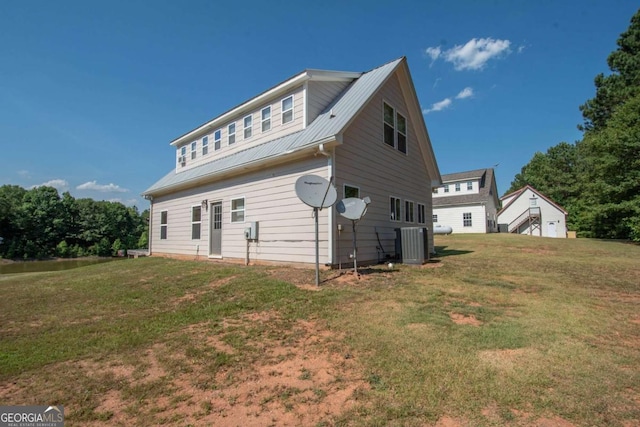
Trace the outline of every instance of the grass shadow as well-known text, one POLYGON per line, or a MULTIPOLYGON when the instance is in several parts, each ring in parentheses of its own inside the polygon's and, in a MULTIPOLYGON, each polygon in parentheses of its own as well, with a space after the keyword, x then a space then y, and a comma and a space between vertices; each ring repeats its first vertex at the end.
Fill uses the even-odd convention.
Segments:
POLYGON ((441 258, 449 256, 465 255, 466 254, 472 253, 475 251, 463 250, 445 249, 448 247, 446 246, 435 246, 435 255, 432 255, 432 258, 441 258))

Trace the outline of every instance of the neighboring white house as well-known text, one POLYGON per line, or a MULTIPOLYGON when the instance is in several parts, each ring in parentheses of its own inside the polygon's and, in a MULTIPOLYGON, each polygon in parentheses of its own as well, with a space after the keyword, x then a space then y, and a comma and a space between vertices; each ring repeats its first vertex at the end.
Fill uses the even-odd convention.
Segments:
POLYGON ((486 233, 497 232, 497 213, 499 206, 496 183, 493 168, 488 168, 464 172, 442 175, 442 186, 433 189, 433 226, 451 226, 453 233, 486 233))
POLYGON ((567 213, 564 209, 547 197, 532 187, 528 185, 519 190, 501 197, 503 207, 498 213, 498 223, 505 226, 507 232, 547 237, 567 238, 567 225, 566 221, 567 213))
MULTIPOLYGON (((301 175, 314 174, 334 181, 339 198, 368 196, 371 200, 366 216, 359 222, 357 230, 358 260, 372 262, 394 254, 395 227, 426 226, 432 213, 432 188, 441 184, 441 177, 406 60, 402 57, 367 72, 342 72, 307 69, 170 142, 176 149, 175 167, 143 193, 151 202, 150 249, 151 254, 171 254, 210 258, 243 259, 248 255, 251 261, 315 263, 315 240, 313 210, 297 198, 294 183, 301 175), (255 221, 257 236, 247 245, 243 231, 255 221)), ((330 265, 348 262, 352 248, 351 222, 339 216, 333 207, 319 211, 320 263, 330 265)), ((429 247, 433 252, 433 238, 429 232, 429 247)))

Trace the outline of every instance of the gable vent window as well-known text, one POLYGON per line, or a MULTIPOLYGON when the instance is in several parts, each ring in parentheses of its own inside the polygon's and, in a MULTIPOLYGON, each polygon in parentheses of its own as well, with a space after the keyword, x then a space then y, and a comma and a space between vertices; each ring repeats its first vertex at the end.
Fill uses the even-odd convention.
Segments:
POLYGON ((282 124, 285 124, 290 122, 293 121, 294 114, 293 107, 293 96, 290 96, 282 100, 281 105, 282 103, 282 124))
POLYGON ((231 123, 233 124, 228 125, 228 145, 231 145, 235 143, 235 136, 236 128, 235 123, 231 123))
POLYGON ((252 135, 252 116, 246 116, 243 121, 244 123, 244 139, 249 139, 252 135))
POLYGON ((270 106, 263 109, 262 108, 261 115, 261 128, 262 132, 270 131, 271 127, 271 108, 270 106))
POLYGON ((399 113, 390 105, 383 101, 383 139, 385 144, 395 148, 399 151, 406 154, 407 152, 407 121, 405 117, 399 113))

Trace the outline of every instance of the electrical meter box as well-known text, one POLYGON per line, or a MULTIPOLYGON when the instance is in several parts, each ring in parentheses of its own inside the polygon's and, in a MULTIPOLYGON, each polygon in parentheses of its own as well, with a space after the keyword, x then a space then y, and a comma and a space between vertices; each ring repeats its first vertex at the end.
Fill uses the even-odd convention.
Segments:
POLYGON ((244 229, 244 233, 245 239, 250 240, 257 240, 258 238, 258 222, 249 222, 247 227, 244 229))

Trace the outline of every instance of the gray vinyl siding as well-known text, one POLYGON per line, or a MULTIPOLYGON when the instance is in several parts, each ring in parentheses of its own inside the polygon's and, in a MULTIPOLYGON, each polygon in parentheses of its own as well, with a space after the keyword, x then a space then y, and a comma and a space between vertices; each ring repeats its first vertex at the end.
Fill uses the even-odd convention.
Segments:
MULTIPOLYGON (((419 147, 414 128, 417 124, 410 121, 399 78, 394 74, 374 96, 344 133, 343 144, 335 148, 335 163, 336 185, 341 199, 344 184, 360 187, 360 198, 368 196, 372 199, 365 217, 357 224, 358 260, 376 260, 379 255, 384 258, 384 253, 375 249, 381 245, 385 253, 393 255, 395 251, 395 228, 404 227, 429 227, 429 246, 433 251, 433 240, 431 222, 432 208, 430 178, 419 147), (383 143, 383 101, 391 105, 407 119, 407 155, 383 143), (402 221, 394 222, 390 221, 390 196, 402 199, 402 221), (414 201, 414 223, 404 222, 404 200, 414 201), (426 224, 417 224, 417 204, 425 204, 426 224), (380 239, 380 244, 376 235, 376 230, 380 239)), ((339 262, 349 263, 348 255, 352 250, 351 222, 337 215, 336 224, 342 224, 344 230, 341 234, 339 244, 339 262)))
POLYGON ((185 171, 208 162, 214 159, 231 154, 268 141, 279 138, 288 134, 302 130, 304 126, 304 87, 302 85, 284 95, 276 97, 250 112, 241 113, 232 119, 217 127, 213 128, 188 142, 176 147, 176 172, 185 171), (281 118, 281 101, 292 95, 294 96, 294 117, 292 121, 283 125, 281 118), (261 131, 261 110, 267 106, 271 106, 271 129, 265 132, 261 131), (244 139, 244 130, 243 119, 247 116, 252 116, 252 137, 244 139), (228 126, 232 123, 236 123, 235 144, 228 145, 228 126), (184 167, 177 163, 182 146, 187 146, 187 161, 184 167), (214 134, 216 130, 221 130, 221 147, 217 152, 214 148, 214 134), (209 148, 207 155, 202 156, 202 140, 203 136, 208 136, 209 148), (191 160, 191 144, 195 140, 197 147, 197 159, 191 160))
MULTIPOLYGON (((246 243, 243 232, 251 221, 259 221, 258 242, 250 242, 250 261, 269 261, 311 263, 315 262, 315 227, 311 208, 302 203, 295 194, 295 182, 300 175, 313 174, 327 177, 327 159, 323 157, 310 157, 291 163, 272 167, 266 170, 245 175, 156 198, 153 203, 153 223, 158 225, 153 227, 152 252, 157 253, 208 256, 209 244, 210 208, 202 211, 201 240, 191 240, 191 206, 200 205, 203 200, 222 201, 222 258, 244 259, 246 254, 246 243), (245 197, 245 221, 241 223, 231 223, 230 203, 232 199, 245 197), (160 240, 160 215, 165 209, 168 213, 167 240, 160 240)), ((322 210, 319 215, 320 257, 322 263, 328 262, 328 216, 331 210, 322 210)))
POLYGON ((351 82, 338 82, 316 81, 309 81, 307 86, 307 124, 309 124, 315 120, 321 112, 325 110, 334 100, 351 82))

